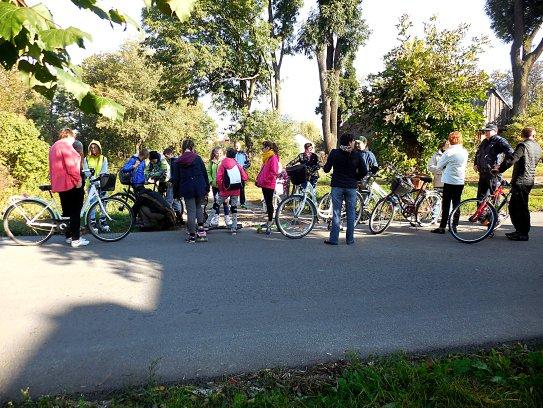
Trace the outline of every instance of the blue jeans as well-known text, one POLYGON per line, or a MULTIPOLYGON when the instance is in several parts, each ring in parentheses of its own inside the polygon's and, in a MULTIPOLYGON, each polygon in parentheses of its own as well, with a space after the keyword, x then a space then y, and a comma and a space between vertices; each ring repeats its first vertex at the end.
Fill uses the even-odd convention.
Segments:
POLYGON ((347 222, 346 239, 347 244, 350 244, 354 242, 355 213, 355 209, 357 193, 357 188, 348 188, 332 187, 331 193, 333 213, 332 216, 332 225, 330 233, 329 241, 334 244, 338 244, 341 220, 341 214, 343 201, 345 201, 346 207, 347 222))

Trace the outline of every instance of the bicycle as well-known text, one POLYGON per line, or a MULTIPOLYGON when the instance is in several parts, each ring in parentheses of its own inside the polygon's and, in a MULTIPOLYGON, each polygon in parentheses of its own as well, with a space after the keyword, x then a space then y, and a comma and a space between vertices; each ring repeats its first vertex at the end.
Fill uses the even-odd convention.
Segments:
POLYGON ((411 225, 426 227, 435 222, 438 218, 435 213, 434 209, 442 200, 441 196, 438 192, 425 189, 426 185, 433 180, 431 177, 424 175, 403 175, 396 174, 391 184, 391 193, 380 199, 371 214, 369 222, 369 229, 374 234, 379 234, 386 231, 398 210, 405 219, 410 221, 411 225), (418 188, 414 188, 411 179, 419 179, 423 184, 418 188))
POLYGON ((493 237, 496 229, 509 217, 508 207, 511 191, 505 192, 505 188, 510 186, 509 182, 497 178, 493 182, 493 191, 485 196, 482 200, 475 198, 464 200, 453 209, 449 216, 448 223, 449 231, 454 238, 461 242, 470 244, 479 242, 489 237, 493 237))
MULTIPOLYGON (((51 200, 47 201, 38 196, 13 196, 9 198, 9 203, 3 217, 3 225, 6 235, 19 245, 40 245, 46 242, 55 233, 63 233, 69 226, 69 217, 63 217, 58 209, 51 190, 51 185, 42 185, 38 188, 44 192, 49 192, 51 200)), ((84 224, 92 235, 101 241, 110 242, 118 241, 126 237, 130 232, 134 221, 131 207, 123 200, 113 197, 102 198, 100 194, 103 191, 112 191, 115 187, 115 175, 107 174, 90 180, 90 188, 81 212, 81 216, 84 220, 84 224)))

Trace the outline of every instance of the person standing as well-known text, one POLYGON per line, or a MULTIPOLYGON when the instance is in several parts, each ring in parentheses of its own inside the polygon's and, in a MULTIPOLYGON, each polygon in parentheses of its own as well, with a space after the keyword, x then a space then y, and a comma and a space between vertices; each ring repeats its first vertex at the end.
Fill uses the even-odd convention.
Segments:
MULTIPOLYGON (((236 162, 246 171, 250 168, 250 161, 246 152, 241 149, 241 142, 237 141, 235 143, 235 149, 236 153, 235 158, 236 162)), ((245 185, 245 181, 243 181, 242 186, 240 190, 240 207, 246 209, 245 185)))
POLYGON ((533 127, 526 127, 521 132, 521 136, 524 140, 518 144, 512 156, 504 160, 501 165, 494 168, 494 172, 503 172, 513 165, 513 172, 511 182, 511 196, 509 204, 509 212, 515 231, 506 234, 507 238, 514 241, 528 241, 530 228, 529 196, 534 184, 536 167, 542 156, 542 150, 539 144, 535 140, 536 132, 533 127))
MULTIPOLYGON (((300 153, 296 158, 290 161, 287 165, 287 167, 293 166, 297 164, 301 164, 306 165, 309 176, 309 181, 315 189, 316 187, 319 176, 318 172, 320 168, 318 156, 313 152, 314 148, 312 143, 309 142, 304 144, 304 152, 300 153)), ((305 189, 307 185, 307 181, 302 183, 301 187, 305 189)))
POLYGON ((242 183, 248 179, 247 173, 241 165, 236 161, 236 151, 232 148, 228 148, 226 152, 226 157, 221 162, 218 168, 217 175, 217 184, 219 191, 218 205, 224 205, 229 199, 230 211, 232 215, 232 222, 229 229, 234 236, 237 232, 237 208, 242 185, 242 183), (225 173, 228 174, 228 178, 230 185, 227 186, 225 173), (238 188, 234 187, 237 180, 239 179, 238 188))
POLYGON ((81 164, 81 155, 74 149, 75 135, 72 129, 66 128, 59 131, 59 138, 51 147, 49 151, 49 173, 51 184, 51 190, 59 194, 63 216, 70 218, 70 225, 66 232, 66 242, 75 248, 88 245, 89 241, 80 236, 80 215, 83 204, 84 193, 81 173, 82 169, 81 164))
MULTIPOLYGON (((102 153, 102 148, 100 142, 96 140, 92 140, 88 147, 88 153, 85 159, 83 169, 88 178, 96 178, 103 174, 108 174, 108 160, 102 153)), ((99 221, 100 223, 100 228, 104 231, 109 231, 109 227, 105 215, 102 215, 99 221)), ((98 226, 95 219, 95 211, 92 212, 90 218, 90 223, 89 227, 96 229, 98 226)), ((106 192, 104 191, 99 193, 102 199, 106 196, 106 192)), ((90 183, 88 183, 87 189, 90 190, 90 183)))
POLYGON ((183 225, 182 207, 179 199, 174 199, 173 192, 173 188, 171 180, 171 169, 177 157, 174 156, 173 148, 166 148, 163 152, 163 154, 168 163, 170 167, 170 176, 167 180, 166 200, 171 207, 174 211, 176 215, 176 221, 178 225, 183 225))
POLYGON ((367 170, 373 174, 376 174, 379 168, 377 160, 373 152, 371 152, 368 148, 367 138, 363 136, 359 136, 357 140, 355 140, 355 150, 359 151, 364 162, 365 162, 367 170))
POLYGON ((507 140, 497 134, 499 129, 496 124, 490 123, 484 127, 485 137, 480 144, 475 156, 474 170, 479 173, 479 177, 477 195, 477 199, 482 199, 488 194, 491 189, 492 180, 497 176, 492 174, 492 170, 499 162, 500 155, 504 155, 505 159, 509 158, 513 154, 513 150, 507 140))
POLYGON ((278 148, 275 143, 268 141, 264 141, 262 145, 262 165, 256 180, 256 185, 262 189, 262 191, 266 207, 267 215, 267 222, 261 225, 259 229, 264 229, 267 235, 271 235, 271 226, 274 214, 273 197, 276 186, 277 178, 279 174, 279 157, 278 148))
POLYGON ((433 175, 433 187, 437 190, 442 191, 444 182, 443 184, 442 177, 443 171, 437 167, 439 160, 450 145, 448 139, 447 140, 443 140, 440 144, 438 149, 427 162, 427 168, 429 172, 433 175))
MULTIPOLYGON (((218 227, 220 220, 220 205, 218 204, 219 198, 219 191, 217 183, 217 171, 223 157, 223 150, 219 146, 212 149, 209 161, 206 167, 209 181, 211 185, 213 197, 213 206, 214 214, 209 220, 209 227, 218 227)), ((223 201, 223 208, 225 216, 225 224, 228 228, 231 223, 230 211, 227 203, 223 201)))
POLYGON ((194 152, 194 141, 187 139, 182 142, 182 148, 183 154, 176 160, 172 169, 172 177, 171 177, 174 193, 174 198, 179 198, 183 197, 187 210, 187 236, 186 241, 190 243, 207 241, 207 237, 204 226, 203 204, 206 196, 210 190, 210 184, 205 165, 201 157, 194 152))
POLYGON ((334 245, 338 245, 341 217, 341 212, 344 201, 345 203, 347 218, 346 241, 348 245, 354 244, 355 209, 357 194, 357 185, 368 173, 367 167, 361 155, 358 151, 354 151, 354 146, 355 142, 352 134, 343 134, 340 138, 340 147, 331 151, 323 168, 324 172, 328 173, 333 169, 331 180, 331 193, 333 214, 332 219, 332 224, 329 239, 324 241, 325 244, 334 245))
MULTIPOLYGON (((449 134, 448 140, 450 145, 448 149, 443 152, 436 166, 437 171, 442 171, 443 192, 442 209, 442 214, 439 227, 432 230, 432 233, 444 234, 449 216, 451 201, 454 208, 460 203, 461 197, 465 182, 466 169, 468 160, 468 152, 462 145, 462 137, 460 132, 455 131, 449 134)), ((450 228, 454 230, 457 226, 459 221, 459 211, 450 228)))

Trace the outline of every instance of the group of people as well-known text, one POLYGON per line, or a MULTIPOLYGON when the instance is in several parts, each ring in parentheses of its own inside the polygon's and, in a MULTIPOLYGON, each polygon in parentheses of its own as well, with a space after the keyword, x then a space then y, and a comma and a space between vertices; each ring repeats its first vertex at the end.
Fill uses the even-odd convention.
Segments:
MULTIPOLYGON (((502 172, 513 166, 513 172, 511 182, 511 196, 509 204, 509 212, 514 231, 506 234, 508 239, 516 241, 528 241, 530 228, 529 194, 535 183, 536 166, 542 157, 542 149, 535 140, 536 132, 533 127, 526 127, 521 132, 522 140, 514 151, 505 138, 498 135, 498 127, 490 122, 484 129, 484 137, 479 146, 474 158, 474 169, 479 175, 477 194, 477 199, 482 199, 493 190, 495 183, 500 180, 502 172)), ((428 162, 428 170, 434 174, 434 187, 442 189, 443 196, 440 225, 431 231, 443 235, 448 221, 451 206, 456 207, 460 202, 465 183, 468 153, 463 145, 461 132, 452 132, 446 141, 442 142, 439 149, 428 162)), ((457 228, 459 220, 456 216, 449 227, 453 229, 457 228)))

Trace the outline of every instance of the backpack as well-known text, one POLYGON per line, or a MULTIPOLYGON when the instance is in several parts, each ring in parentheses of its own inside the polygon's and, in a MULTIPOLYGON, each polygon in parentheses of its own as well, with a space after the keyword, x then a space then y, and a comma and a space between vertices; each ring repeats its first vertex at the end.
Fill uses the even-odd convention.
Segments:
POLYGON ((237 190, 241 189, 242 185, 242 180, 241 173, 237 164, 233 168, 229 169, 224 168, 224 173, 223 182, 225 189, 230 191, 233 190, 237 190))
POLYGON ((166 230, 175 226, 176 216, 173 210, 165 199, 160 193, 147 189, 143 189, 137 194, 135 203, 133 209, 136 219, 139 224, 140 229, 147 230, 166 230))
POLYGON ((133 169, 125 170, 123 169, 124 167, 132 158, 130 158, 121 169, 118 174, 118 178, 120 183, 124 185, 131 185, 131 181, 133 173, 133 169))

